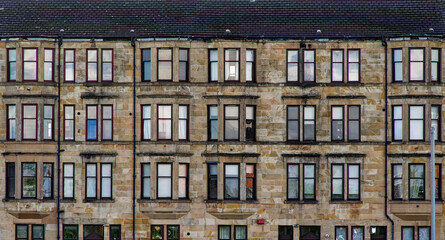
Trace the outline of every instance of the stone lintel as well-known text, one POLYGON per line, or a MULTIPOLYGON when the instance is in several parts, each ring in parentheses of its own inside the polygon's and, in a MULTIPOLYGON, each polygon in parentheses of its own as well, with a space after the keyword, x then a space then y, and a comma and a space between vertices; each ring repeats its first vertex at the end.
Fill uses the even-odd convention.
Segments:
POLYGON ((83 92, 85 93, 81 93, 81 98, 84 99, 110 99, 119 98, 119 96, 118 94, 100 93, 95 93, 83 92))
POLYGON ((8 211, 9 214, 19 219, 42 219, 48 216, 54 212, 46 211, 48 212, 30 211, 25 211, 21 210, 19 211, 8 211))
POLYGON ((333 95, 325 97, 328 99, 366 99, 366 96, 358 95, 339 95, 341 96, 336 95, 333 95))
POLYGON ((57 155, 57 152, 3 152, 5 153, 1 153, 4 155, 57 155))
POLYGON ((203 98, 210 99, 258 99, 259 97, 260 96, 252 95, 204 95, 203 98))
POLYGON ((252 212, 244 212, 240 213, 230 212, 207 212, 210 214, 219 219, 246 219, 255 213, 252 212))
POLYGON ((201 155, 204 157, 259 157, 260 155, 260 153, 202 153, 201 155))
POLYGON ((362 153, 328 153, 324 155, 327 157, 337 157, 354 158, 362 158, 366 157, 366 154, 362 153))
POLYGON ((440 99, 444 97, 441 95, 436 95, 432 94, 428 95, 421 95, 408 94, 404 95, 400 95, 388 96, 389 99, 440 99))
POLYGON ((139 152, 138 151, 137 156, 161 156, 159 157, 166 156, 185 157, 189 157, 193 156, 193 153, 177 152, 139 152))
POLYGON ((282 96, 282 99, 319 99, 322 97, 319 95, 286 95, 282 96))
MULTIPOLYGON (((388 153, 387 156, 393 158, 413 157, 430 157, 430 153, 388 153)), ((436 157, 442 157, 445 155, 442 153, 435 153, 436 157)))
POLYGON ((56 94, 8 94, 1 96, 4 98, 40 98, 48 98, 57 99, 58 97, 58 95, 56 94))
POLYGON ((117 152, 96 152, 90 151, 92 152, 81 152, 79 155, 82 157, 88 158, 99 157, 114 157, 118 155, 117 152))
POLYGON ((160 98, 164 98, 181 99, 187 99, 192 98, 192 95, 180 94, 145 94, 141 94, 136 96, 139 98, 154 98, 152 99, 160 98))
POLYGON ((319 157, 317 158, 321 157, 321 154, 319 153, 282 153, 281 156, 284 157, 319 157))

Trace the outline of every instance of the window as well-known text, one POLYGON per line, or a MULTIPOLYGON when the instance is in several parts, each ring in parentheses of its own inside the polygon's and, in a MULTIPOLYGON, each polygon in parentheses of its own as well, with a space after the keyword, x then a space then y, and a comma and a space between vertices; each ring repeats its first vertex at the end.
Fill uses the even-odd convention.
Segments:
POLYGON ((180 229, 179 225, 167 225, 167 240, 179 240, 180 238, 180 229))
POLYGON ((442 165, 440 164, 435 164, 435 199, 439 200, 442 199, 441 192, 442 194, 442 188, 441 184, 442 178, 441 180, 442 172, 442 165))
POLYGON ((235 140, 235 141, 239 140, 239 126, 240 122, 239 111, 239 105, 225 105, 224 108, 224 140, 235 140))
POLYGON ((239 168, 239 164, 224 164, 224 199, 239 199, 240 191, 240 183, 239 179, 240 173, 239 168))
POLYGON ((298 50, 287 50, 287 81, 290 82, 298 82, 299 80, 299 72, 298 59, 299 57, 298 50))
POLYGON ((402 175, 403 177, 403 171, 402 164, 393 164, 392 167, 392 199, 395 200, 401 200, 403 197, 403 180, 402 175))
POLYGON ((234 226, 234 239, 237 240, 247 240, 247 226, 234 226))
POLYGON ((98 80, 98 50, 96 49, 87 49, 87 54, 86 58, 87 58, 86 68, 87 82, 97 82, 98 80))
POLYGON ((102 125, 101 123, 102 130, 102 141, 112 141, 113 139, 113 106, 111 105, 102 105, 102 125))
POLYGON ((172 140, 172 105, 158 105, 158 130, 157 135, 158 140, 172 140))
POLYGON ((424 139, 424 106, 409 106, 409 140, 418 140, 423 141, 424 139))
POLYGON ((303 199, 306 200, 315 200, 315 192, 316 186, 315 179, 315 164, 303 164, 303 199))
POLYGON ((74 82, 75 80, 75 49, 65 49, 64 52, 64 78, 65 82, 74 82))
POLYGON ((402 227, 402 240, 414 240, 414 227, 402 227))
POLYGON ((440 72, 441 59, 440 56, 440 49, 431 49, 431 81, 434 82, 439 82, 441 77, 440 72))
POLYGON ((38 72, 37 65, 37 49, 35 48, 24 48, 23 51, 23 64, 22 62, 23 70, 23 81, 37 81, 37 70, 38 72))
POLYGON ((113 81, 113 50, 111 49, 102 49, 102 81, 105 82, 109 81, 113 81))
POLYGON ((256 119, 255 121, 256 116, 255 111, 255 106, 246 106, 246 141, 255 141, 256 123, 256 119))
POLYGON ((32 240, 42 240, 46 237, 43 236, 45 235, 44 232, 44 225, 31 225, 32 229, 32 240))
POLYGON ((211 141, 217 141, 218 139, 218 109, 217 105, 209 105, 208 108, 208 140, 211 141))
POLYGON ((84 240, 89 240, 87 239, 95 240, 104 239, 104 226, 102 225, 84 225, 83 228, 83 232, 84 240))
POLYGON ((74 163, 64 163, 63 166, 63 198, 66 199, 73 199, 74 197, 74 163))
POLYGON ((359 82, 360 80, 360 50, 348 50, 348 82, 359 82))
POLYGON ((96 163, 87 163, 86 166, 86 187, 85 185, 86 191, 86 198, 89 199, 96 199, 97 197, 97 167, 96 163))
POLYGON ((142 72, 141 77, 142 75, 142 81, 151 81, 151 49, 142 49, 142 72))
POLYGON ((218 240, 231 240, 231 226, 219 225, 218 228, 218 240))
POLYGON ((212 163, 208 164, 208 199, 217 199, 218 187, 218 171, 217 164, 215 163, 212 163))
POLYGON ((316 72, 315 65, 315 50, 304 50, 303 53, 303 65, 304 69, 303 74, 303 78, 304 82, 315 82, 315 70, 316 72))
POLYGON ((98 131, 97 106, 98 105, 87 105, 87 139, 85 140, 89 141, 93 141, 97 140, 98 131))
POLYGON ((418 230, 418 240, 430 240, 431 233, 430 232, 430 227, 419 227, 418 230))
POLYGON ((16 72, 17 74, 16 63, 17 60, 16 55, 16 49, 8 49, 7 52, 7 60, 8 58, 7 67, 7 81, 9 82, 16 81, 16 72))
POLYGON ((440 141, 441 139, 441 123, 440 125, 441 120, 440 115, 441 117, 441 106, 439 105, 432 105, 431 108, 431 125, 435 127, 434 136, 435 134, 434 138, 435 140, 440 141))
POLYGON ((15 140, 16 138, 16 106, 14 105, 7 105, 7 116, 8 120, 7 121, 7 140, 15 140))
POLYGON ((160 199, 171 199, 172 197, 172 164, 170 163, 161 163, 163 164, 158 163, 157 166, 157 198, 160 199))
POLYGON ((348 106, 348 141, 360 141, 361 132, 360 130, 361 126, 360 121, 360 106, 348 106))
POLYGON ((344 179, 344 166, 341 164, 332 164, 332 177, 331 188, 332 192, 331 197, 332 200, 344 200, 344 189, 343 185, 344 179))
POLYGON ((351 229, 351 240, 364 240, 364 227, 362 226, 352 226, 351 229))
POLYGON ((256 74, 255 76, 256 68, 255 69, 256 62, 256 51, 253 49, 247 49, 246 52, 246 82, 255 82, 256 74))
POLYGON ((100 181, 101 195, 101 199, 111 199, 112 197, 112 164, 110 163, 101 163, 101 177, 100 181))
POLYGON ((360 198, 360 165, 356 164, 349 164, 347 165, 348 169, 347 189, 347 199, 350 200, 359 200, 360 198))
POLYGON ((164 227, 161 225, 152 225, 151 228, 151 239, 154 240, 164 240, 164 227))
POLYGON ((53 81, 54 69, 53 67, 54 63, 54 49, 44 49, 44 81, 53 81))
POLYGON ((218 50, 216 49, 209 49, 209 82, 218 82, 218 72, 219 74, 218 67, 218 50))
POLYGON ((287 196, 288 200, 298 200, 299 198, 299 185, 300 187, 299 178, 299 165, 297 164, 288 164, 287 175, 287 196))
POLYGON ((78 226, 76 225, 63 225, 63 240, 78 240, 78 226))
POLYGON ((409 199, 412 200, 418 199, 422 200, 425 199, 425 173, 424 164, 409 164, 409 199))
POLYGON ((157 81, 172 81, 173 70, 172 65, 172 49, 158 49, 158 67, 157 71, 158 77, 157 81))
POLYGON ((347 240, 348 238, 348 227, 346 226, 336 226, 335 229, 335 239, 338 240, 347 240))
POLYGON ((278 239, 281 240, 293 240, 293 227, 291 226, 278 226, 278 239))
POLYGON ((394 49, 392 50, 393 56, 393 82, 402 82, 403 80, 403 56, 402 49, 394 49))
POLYGON ((46 140, 52 140, 54 139, 53 135, 54 129, 53 130, 54 116, 53 117, 54 110, 54 106, 52 105, 44 105, 44 128, 43 139, 46 140))
POLYGON ((393 141, 402 141, 403 137, 403 123, 402 106, 400 105, 396 106, 393 106, 392 109, 393 118, 392 121, 393 141))
POLYGON ((53 163, 44 163, 43 166, 43 198, 52 199, 53 197, 53 163))
POLYGON ((320 227, 318 226, 300 226, 300 240, 313 240, 317 239, 320 240, 320 227))
POLYGON ((344 139, 344 119, 343 106, 332 106, 332 120, 331 124, 332 128, 331 139, 333 141, 343 141, 344 139))
POLYGON ((189 172, 189 165, 187 164, 179 164, 178 183, 178 198, 181 199, 188 199, 188 192, 189 172))
POLYGON ((16 226, 16 240, 28 240, 28 225, 18 224, 16 226))
POLYGON ((23 130, 22 131, 22 139, 25 140, 37 140, 37 105, 35 104, 23 104, 22 107, 23 118, 22 123, 23 130))
POLYGON ((409 58, 410 60, 409 64, 410 77, 410 81, 424 81, 424 49, 410 48, 409 50, 410 55, 409 58))
POLYGON ((315 106, 304 106, 303 109, 303 141, 315 141, 315 128, 316 130, 315 123, 315 106))
POLYGON ((179 81, 188 81, 189 79, 189 50, 187 49, 179 49, 179 81))
POLYGON ((178 140, 180 140, 187 141, 189 138, 189 129, 188 131, 189 125, 189 106, 187 105, 179 105, 178 127, 178 132, 179 130, 178 136, 178 140))
POLYGON ((141 166, 142 172, 141 177, 142 177, 141 181, 142 185, 142 194, 141 198, 148 199, 150 199, 151 195, 151 167, 150 163, 142 163, 141 166))
POLYGON ((238 49, 225 49, 225 81, 239 81, 239 63, 240 59, 239 54, 240 50, 238 49))
POLYGON ((119 225, 110 225, 110 240, 121 240, 121 226, 119 225))
POLYGON ((149 105, 143 105, 142 108, 142 140, 147 140, 145 141, 151 140, 151 106, 149 105))
POLYGON ((248 200, 252 200, 256 199, 256 178, 255 164, 246 164, 246 199, 248 200))
POLYGON ((67 141, 74 141, 75 127, 75 106, 73 105, 64 105, 64 140, 67 141))
POLYGON ((37 164, 35 163, 22 163, 22 198, 35 198, 37 197, 36 193, 37 187, 37 175, 36 177, 37 169, 37 164))
POLYGON ((344 51, 342 50, 331 50, 331 70, 332 68, 331 77, 331 81, 334 82, 343 82, 344 80, 344 51))
POLYGON ((14 199, 15 197, 15 163, 13 163, 7 162, 6 165, 6 198, 9 199, 14 199))
POLYGON ((299 129, 300 121, 299 110, 299 106, 287 106, 287 140, 290 141, 298 141, 300 132, 299 129))

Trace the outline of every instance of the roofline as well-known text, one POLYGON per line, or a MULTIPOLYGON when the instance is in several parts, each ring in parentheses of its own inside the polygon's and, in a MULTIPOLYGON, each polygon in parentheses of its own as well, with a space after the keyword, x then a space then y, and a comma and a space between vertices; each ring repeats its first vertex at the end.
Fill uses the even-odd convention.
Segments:
POLYGON ((445 35, 434 35, 430 34, 420 35, 413 34, 407 35, 372 36, 327 36, 307 36, 303 37, 287 36, 268 37, 264 36, 248 36, 224 35, 203 36, 181 35, 170 36, 168 35, 140 35, 134 34, 133 36, 129 35, 125 36, 125 35, 113 37, 109 36, 73 36, 60 34, 58 35, 0 35, 0 39, 3 41, 8 41, 8 39, 12 39, 27 40, 37 38, 57 39, 61 37, 68 39, 101 39, 107 41, 130 41, 134 38, 141 39, 153 39, 153 41, 174 40, 172 39, 183 40, 200 40, 204 41, 219 40, 244 40, 253 41, 266 40, 277 41, 282 40, 287 41, 291 40, 302 41, 314 41, 321 42, 335 40, 359 40, 357 41, 373 40, 406 38, 409 40, 413 40, 417 38, 422 40, 430 40, 445 39, 445 35), (425 37, 426 39, 420 39, 425 37))

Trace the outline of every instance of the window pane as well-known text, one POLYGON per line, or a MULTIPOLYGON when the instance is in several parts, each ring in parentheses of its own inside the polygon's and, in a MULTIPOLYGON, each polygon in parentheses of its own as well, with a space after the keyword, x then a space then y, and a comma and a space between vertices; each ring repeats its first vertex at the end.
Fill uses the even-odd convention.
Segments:
POLYGON ((234 139, 234 140, 238 139, 239 134, 238 127, 238 120, 226 120, 225 123, 225 138, 228 139, 234 139))
POLYGON ((222 240, 230 240, 231 236, 230 238, 230 226, 219 226, 219 239, 222 240))
POLYGON ((424 108, 423 106, 410 106, 410 118, 413 119, 423 119, 424 111, 423 112, 424 108))
POLYGON ((225 165, 225 176, 228 177, 238 177, 239 171, 239 165, 225 165))
POLYGON ((230 179, 225 179, 225 198, 229 199, 232 198, 239 198, 239 185, 238 178, 234 179, 232 178, 228 178, 230 179))
POLYGON ((23 106, 24 116, 26 118, 36 118, 36 106, 34 105, 25 105, 23 106))
POLYGON ((65 53, 65 61, 68 62, 74 62, 74 50, 66 50, 65 53))
POLYGON ((424 136, 424 124, 423 120, 410 120, 410 140, 422 140, 424 136))
POLYGON ((218 64, 217 62, 213 62, 209 64, 211 64, 211 81, 217 81, 218 79, 218 64))
POLYGON ((288 198, 293 199, 298 199, 299 185, 298 179, 288 179, 288 198))
POLYGON ((333 63, 332 66, 332 81, 343 81, 343 64, 341 63, 333 63))
POLYGON ((419 240, 430 240, 430 228, 428 227, 419 227, 419 240))
POLYGON ((350 165, 349 164, 348 169, 349 178, 359 178, 359 166, 357 165, 350 165))
POLYGON ((78 239, 78 231, 77 226, 63 226, 63 239, 70 240, 78 239))
POLYGON ((410 227, 402 227, 402 240, 414 240, 414 229, 410 227))
POLYGON ((102 107, 103 109, 103 118, 107 119, 111 119, 112 117, 112 106, 104 106, 102 107))
POLYGON ((169 164, 158 164, 158 176, 164 176, 169 177, 173 176, 171 174, 171 165, 169 164))
POLYGON ((97 80, 97 63, 88 63, 88 79, 86 80, 97 80))
POLYGON ((225 60, 228 61, 239 61, 239 50, 237 49, 226 49, 225 52, 225 60))
POLYGON ((102 179, 101 192, 101 197, 106 198, 110 198, 111 196, 111 178, 104 178, 102 179))
POLYGON ((218 61, 218 51, 216 50, 210 50, 210 61, 218 61))
POLYGON ((333 171, 332 176, 335 178, 342 178, 343 176, 343 167, 339 165, 334 165, 332 168, 333 171))
POLYGON ((112 50, 103 50, 102 53, 102 60, 106 62, 111 62, 113 60, 112 55, 112 50))
POLYGON ((298 63, 288 63, 288 81, 298 81, 298 63))
POLYGON ((23 57, 24 61, 36 61, 37 57, 37 50, 35 49, 24 49, 23 52, 24 56, 23 57))
POLYGON ((157 239, 161 240, 165 238, 164 237, 163 226, 152 226, 151 229, 151 239, 157 239))
POLYGON ((179 80, 186 80, 187 78, 187 63, 185 62, 179 62, 179 80))
POLYGON ((146 198, 150 198, 151 194, 151 179, 149 178, 144 178, 143 181, 143 197, 146 198))
POLYGON ((87 139, 96 139, 97 135, 97 120, 89 120, 87 122, 88 124, 88 128, 87 139))
POLYGON ((99 239, 104 239, 104 226, 102 225, 84 225, 84 239, 90 239, 94 240, 99 239))
POLYGON ((394 64, 394 75, 395 81, 402 81, 403 79, 403 64, 402 62, 398 62, 394 64))
POLYGON ((43 239, 44 235, 44 227, 40 225, 33 225, 32 228, 32 235, 33 239, 43 239))
POLYGON ((45 81, 50 80, 52 80, 53 71, 52 66, 54 65, 50 62, 45 62, 44 65, 44 79, 45 81))
POLYGON ((411 62, 410 65, 410 80, 416 80, 420 81, 424 79, 424 63, 422 62, 411 62))
POLYGON ((234 81, 239 80, 239 62, 226 62, 225 65, 225 80, 230 80, 234 81))
POLYGON ((158 52, 158 56, 159 54, 158 59, 161 60, 165 60, 167 61, 172 60, 172 49, 159 49, 158 52))
POLYGON ((359 62, 359 50, 349 50, 348 53, 348 62, 359 62))
POLYGON ((357 63, 349 63, 348 66, 348 81, 359 81, 359 64, 357 63))
POLYGON ((235 240, 246 240, 247 238, 247 227, 245 226, 236 226, 234 227, 235 235, 235 240))
POLYGON ((171 198, 171 178, 158 178, 158 197, 161 198, 171 198))
POLYGON ((16 225, 16 237, 19 238, 28 239, 28 226, 26 225, 16 225))
POLYGON ((96 62, 97 60, 97 50, 87 50, 88 60, 88 62, 96 62))
POLYGON ((111 80, 112 78, 112 63, 103 63, 102 66, 102 80, 111 80))
POLYGON ((151 80, 151 62, 144 62, 144 80, 151 80))
POLYGON ((315 79, 315 65, 312 63, 305 63, 304 66, 304 81, 314 81, 315 79))
POLYGON ((172 79, 172 64, 169 60, 169 62, 158 62, 158 67, 159 69, 158 74, 158 78, 162 80, 168 80, 172 79))
POLYGON ((178 240, 180 239, 180 235, 179 226, 167 226, 167 239, 170 240, 178 240))
POLYGON ((393 51, 394 55, 394 61, 402 61, 402 49, 397 49, 393 51))
POLYGON ((9 79, 12 80, 16 80, 16 62, 11 62, 10 65, 10 74, 9 79))
POLYGON ((353 227, 351 228, 352 232, 352 240, 364 240, 364 228, 362 227, 353 227))
POLYGON ((348 228, 346 227, 336 227, 335 230, 335 240, 345 240, 349 237, 347 237, 348 228))
POLYGON ((64 198, 73 198, 74 195, 73 190, 74 183, 72 178, 65 178, 64 181, 64 198))
POLYGON ((104 120, 103 123, 103 134, 102 132, 103 137, 101 138, 106 139, 112 139, 112 121, 110 120, 104 120))
POLYGON ((423 49, 410 49, 410 61, 423 61, 424 57, 424 53, 423 49))
POLYGON ((8 56, 9 54, 9 61, 13 61, 12 62, 16 61, 16 50, 14 49, 9 49, 8 56))
POLYGON ((188 50, 186 49, 180 49, 179 52, 179 61, 187 61, 188 59, 188 50))
POLYGON ((402 106, 395 106, 393 109, 393 115, 394 119, 402 119, 402 106))
POLYGON ((158 116, 161 118, 171 118, 171 105, 167 105, 169 106, 158 106, 158 112, 159 110, 158 116))
POLYGON ((332 61, 335 62, 343 62, 343 51, 341 50, 333 50, 332 53, 332 61))
POLYGON ((110 240, 121 240, 121 230, 120 225, 113 225, 115 226, 110 226, 110 240))

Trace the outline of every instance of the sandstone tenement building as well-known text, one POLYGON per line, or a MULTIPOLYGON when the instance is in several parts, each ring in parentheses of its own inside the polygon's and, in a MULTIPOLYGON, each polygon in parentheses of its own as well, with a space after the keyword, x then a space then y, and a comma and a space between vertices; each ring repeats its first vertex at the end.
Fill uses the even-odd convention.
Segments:
POLYGON ((444 177, 445 158, 444 105, 445 2, 437 0, 298 1, 290 0, 195 0, 180 1, 158 0, 94 0, 86 1, 38 0, 2 0, 0 6, 0 239, 134 239, 143 240, 210 239, 215 240, 304 239, 362 240, 379 239, 430 240, 430 189, 436 188, 436 239, 445 239, 444 177), (435 186, 430 186, 430 126, 435 126, 436 151, 435 186))

